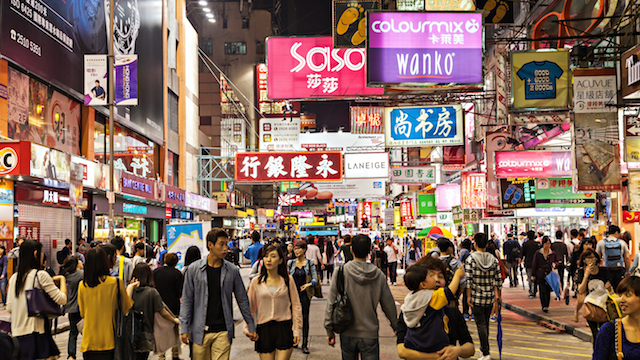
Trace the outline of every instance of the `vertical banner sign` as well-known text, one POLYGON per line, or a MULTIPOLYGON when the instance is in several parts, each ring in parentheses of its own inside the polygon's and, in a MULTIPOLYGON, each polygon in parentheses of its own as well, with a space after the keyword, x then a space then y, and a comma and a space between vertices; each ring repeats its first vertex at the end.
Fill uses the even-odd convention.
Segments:
POLYGON ((617 112, 617 93, 616 70, 612 68, 606 69, 573 69, 573 93, 574 103, 573 112, 578 113, 611 112, 617 112))
POLYGON ((626 100, 631 99, 640 99, 640 93, 640 46, 636 46, 622 54, 621 65, 622 74, 621 88, 622 98, 626 100))
POLYGON ((380 1, 342 0, 333 0, 333 42, 334 48, 344 48, 365 47, 366 33, 366 15, 367 11, 380 8, 380 1))
POLYGON ((461 207, 462 206, 456 206, 452 207, 452 213, 453 223, 456 224, 462 224, 463 220, 463 211, 461 207))
POLYGON ((459 145, 455 146, 443 146, 443 164, 442 166, 443 170, 453 171, 457 171, 461 170, 465 167, 466 163, 465 145, 459 145))
POLYGON ((108 71, 107 66, 107 55, 84 55, 84 104, 90 106, 107 105, 108 101, 108 90, 107 75, 108 71))
POLYGON ((530 109, 567 109, 570 95, 569 51, 543 51, 511 52, 513 109, 519 110, 530 109))
POLYGON ((509 117, 509 108, 508 88, 507 84, 508 80, 507 69, 507 63, 506 54, 501 51, 495 51, 496 65, 496 74, 495 78, 496 86, 496 105, 497 123, 501 125, 506 124, 509 117))
POLYGON ((575 114, 574 130, 573 134, 576 164, 574 164, 577 171, 577 191, 621 191, 620 177, 621 173, 619 154, 619 133, 617 112, 606 112, 604 113, 581 113, 575 114))
POLYGON ((375 106, 367 107, 355 106, 350 108, 351 133, 358 134, 384 134, 384 127, 383 123, 384 117, 384 107, 379 107, 375 106))
POLYGON ((628 176, 628 182, 629 204, 629 211, 634 212, 640 212, 640 171, 636 171, 630 170, 628 176))
POLYGON ((368 12, 367 17, 367 84, 418 84, 422 86, 442 84, 483 84, 483 49, 484 39, 483 16, 481 12, 395 12, 368 12))
POLYGON ((507 179, 500 179, 502 209, 531 208, 535 207, 536 199, 535 178, 509 178, 507 179))
POLYGON ((137 55, 117 55, 115 58, 115 106, 134 106, 138 105, 138 75, 137 66, 138 60, 137 55))
POLYGON ((82 205, 83 189, 83 179, 84 167, 83 164, 71 162, 70 165, 69 205, 82 205))
POLYGON ((447 184, 443 185, 438 185, 436 189, 436 206, 438 211, 450 211, 453 206, 461 206, 461 201, 460 184, 447 184))
POLYGON ((461 105, 449 105, 445 106, 431 106, 406 108, 394 107, 385 108, 385 141, 387 147, 412 146, 416 147, 421 146, 464 145, 464 136, 463 111, 461 105))
POLYGON ((464 209, 486 209, 486 175, 483 173, 471 173, 465 172, 462 174, 461 187, 461 207, 464 209))
POLYGON ((625 158, 626 162, 640 162, 640 118, 636 115, 625 115, 625 122, 626 126, 625 133, 625 143, 626 153, 625 158))
POLYGON ((499 211, 501 207, 499 196, 499 187, 495 173, 495 155, 496 151, 506 150, 508 145, 506 137, 507 139, 508 134, 503 132, 491 132, 486 134, 485 142, 486 146, 487 185, 487 210, 492 211, 499 211))
POLYGON ((437 213, 436 202, 436 194, 418 194, 418 215, 428 215, 437 213))

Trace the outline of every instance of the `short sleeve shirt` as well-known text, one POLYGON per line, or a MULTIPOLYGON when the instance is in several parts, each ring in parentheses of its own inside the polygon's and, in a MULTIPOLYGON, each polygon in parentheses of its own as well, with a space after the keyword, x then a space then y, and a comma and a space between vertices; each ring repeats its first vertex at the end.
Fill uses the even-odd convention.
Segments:
POLYGON ((525 100, 540 99, 552 99, 556 98, 556 82, 562 75, 564 71, 555 63, 547 61, 540 62, 532 61, 522 66, 521 68, 517 73, 518 77, 525 82, 525 100))
POLYGON ((161 297, 157 290, 152 287, 145 286, 134 289, 132 297, 134 302, 133 309, 143 312, 144 320, 144 331, 147 332, 153 333, 154 315, 163 309, 163 305, 161 297))
MULTIPOLYGON (((604 261, 605 251, 605 242, 609 238, 602 240, 600 240, 596 245, 596 251, 603 259, 604 261)), ((625 256, 627 255, 629 251, 626 242, 620 239, 619 239, 621 247, 621 252, 622 260, 624 261, 625 256)), ((627 264, 630 265, 632 264, 627 264)))

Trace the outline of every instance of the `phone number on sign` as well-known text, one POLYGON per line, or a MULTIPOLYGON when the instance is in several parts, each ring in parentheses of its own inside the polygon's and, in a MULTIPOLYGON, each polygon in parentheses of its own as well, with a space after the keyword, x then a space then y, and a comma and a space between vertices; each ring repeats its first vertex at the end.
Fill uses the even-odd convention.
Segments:
POLYGON ((41 46, 30 40, 23 35, 19 33, 13 29, 11 29, 10 33, 11 39, 15 41, 38 56, 42 56, 42 50, 41 46))

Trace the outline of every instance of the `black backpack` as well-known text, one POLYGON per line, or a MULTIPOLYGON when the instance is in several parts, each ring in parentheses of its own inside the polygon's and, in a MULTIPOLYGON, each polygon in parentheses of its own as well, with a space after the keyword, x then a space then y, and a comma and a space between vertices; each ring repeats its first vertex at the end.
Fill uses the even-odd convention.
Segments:
POLYGON ((65 248, 61 250, 59 250, 56 254, 56 258, 59 265, 63 265, 68 253, 63 250, 67 249, 65 248))
POLYGON ((522 258, 522 253, 520 245, 516 242, 514 246, 511 251, 511 254, 514 259, 517 259, 522 258))
POLYGON ((347 330, 353 324, 353 311, 345 290, 344 268, 342 266, 338 271, 338 276, 337 280, 338 292, 335 301, 331 310, 331 324, 333 332, 340 334, 347 330))

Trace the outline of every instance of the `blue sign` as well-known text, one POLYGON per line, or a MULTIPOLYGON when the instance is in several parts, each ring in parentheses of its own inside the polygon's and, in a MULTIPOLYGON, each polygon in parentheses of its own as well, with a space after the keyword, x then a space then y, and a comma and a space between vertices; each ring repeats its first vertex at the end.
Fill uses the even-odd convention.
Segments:
POLYGON ((172 209, 171 211, 172 215, 171 213, 173 219, 190 220, 194 219, 193 213, 189 211, 185 211, 176 209, 172 209))
POLYGON ((145 206, 126 203, 123 203, 122 207, 123 211, 123 212, 127 213, 145 215, 147 214, 147 207, 145 206))
POLYGON ((7 205, 13 205, 14 202, 13 197, 13 190, 9 189, 0 189, 0 204, 7 205))
POLYGON ((176 268, 181 269, 184 265, 184 256, 188 248, 192 246, 198 247, 203 253, 203 257, 206 256, 205 252, 204 241, 206 234, 210 229, 210 223, 190 223, 186 224, 179 224, 167 225, 167 247, 169 252, 177 253, 179 260, 176 268))
POLYGON ((276 230, 277 228, 277 224, 269 223, 270 224, 265 224, 264 226, 264 230, 276 230))
POLYGON ((414 146, 448 146, 464 144, 464 112, 461 105, 448 105, 446 106, 436 106, 401 108, 385 108, 385 138, 387 147, 414 146))

